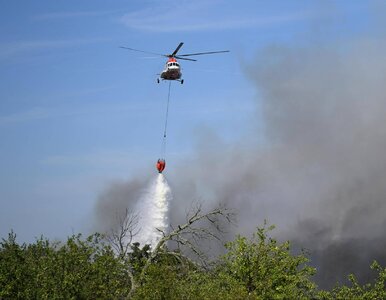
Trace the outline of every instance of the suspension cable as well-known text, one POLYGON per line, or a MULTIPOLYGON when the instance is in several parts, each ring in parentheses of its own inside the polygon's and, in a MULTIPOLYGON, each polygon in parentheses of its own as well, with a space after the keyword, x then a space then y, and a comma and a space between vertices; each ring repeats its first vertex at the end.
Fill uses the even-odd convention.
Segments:
POLYGON ((169 81, 168 91, 167 104, 166 109, 166 113, 165 120, 163 137, 161 153, 162 154, 162 158, 165 158, 166 146, 167 131, 168 119, 169 109, 170 97, 171 85, 171 81, 169 81))

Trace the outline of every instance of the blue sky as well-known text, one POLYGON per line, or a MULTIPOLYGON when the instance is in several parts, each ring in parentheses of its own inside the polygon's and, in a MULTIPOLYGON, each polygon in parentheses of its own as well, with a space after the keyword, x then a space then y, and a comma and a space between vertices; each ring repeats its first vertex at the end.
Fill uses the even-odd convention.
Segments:
POLYGON ((173 82, 170 113, 167 155, 169 172, 173 172, 173 163, 189 157, 195 143, 197 131, 203 128, 212 130, 228 143, 238 141, 250 128, 249 120, 256 115, 258 93, 244 70, 260 50, 278 44, 292 46, 300 40, 311 42, 315 32, 321 32, 320 38, 333 40, 342 39, 366 30, 372 6, 360 1, 219 1, 104 1, 96 0, 74 1, 4 1, 0 2, 0 198, 0 236, 4 237, 12 228, 24 240, 28 241, 41 234, 51 238, 61 238, 73 232, 89 231, 96 199, 101 191, 114 180, 127 180, 139 172, 155 172, 154 163, 159 156, 167 92, 167 83, 156 84, 156 74, 162 70, 165 59, 122 50, 119 45, 160 53, 170 53, 181 42, 185 43, 180 52, 187 53, 230 49, 231 53, 198 57, 198 62, 182 61, 184 85, 173 82), (327 18, 329 27, 318 30, 327 18))

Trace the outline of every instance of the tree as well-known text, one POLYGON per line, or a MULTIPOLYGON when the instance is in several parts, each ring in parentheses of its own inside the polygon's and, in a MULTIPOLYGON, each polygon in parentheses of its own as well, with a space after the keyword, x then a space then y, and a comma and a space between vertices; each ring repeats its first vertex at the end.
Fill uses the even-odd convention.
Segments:
POLYGON ((362 300, 382 299, 386 299, 386 288, 385 284, 386 280, 386 268, 382 268, 375 260, 371 265, 371 269, 375 270, 379 273, 377 277, 373 283, 367 283, 363 285, 360 285, 356 277, 352 274, 348 276, 351 286, 336 286, 331 292, 327 291, 320 291, 318 295, 318 299, 355 299, 362 300))
POLYGON ((169 256, 168 258, 151 265, 148 269, 142 285, 138 288, 132 299, 179 299, 222 299, 227 300, 244 299, 248 299, 248 292, 242 285, 233 278, 224 273, 218 273, 216 269, 209 269, 199 268, 196 266, 188 264, 184 266, 180 264, 177 260, 173 260, 174 256, 169 256))
POLYGON ((18 298, 22 295, 20 287, 28 280, 28 274, 25 270, 24 266, 26 245, 19 245, 16 241, 16 235, 14 232, 10 232, 6 241, 4 238, 0 244, 0 299, 5 298, 18 298))
POLYGON ((307 265, 308 259, 305 255, 305 253, 295 256, 290 253, 290 244, 288 241, 281 244, 274 239, 268 236, 268 232, 274 228, 274 226, 266 227, 266 222, 263 227, 257 229, 257 231, 249 241, 246 237, 238 236, 235 241, 225 244, 228 251, 222 259, 222 269, 221 271, 232 277, 242 284, 247 290, 252 299, 290 299, 311 298, 315 290, 315 284, 309 279, 315 273, 315 269, 307 265))
MULTIPOLYGON (((316 270, 307 265, 308 259, 304 250, 298 255, 292 255, 289 242, 280 243, 269 236, 269 232, 275 227, 265 224, 250 238, 239 236, 233 241, 226 244, 227 253, 210 264, 202 263, 201 259, 193 260, 187 256, 185 250, 190 250, 204 260, 204 255, 195 241, 207 238, 218 239, 222 230, 221 220, 228 222, 232 220, 232 213, 223 208, 217 208, 207 213, 203 213, 200 207, 187 216, 186 223, 171 229, 170 233, 165 233, 153 250, 148 244, 142 247, 137 243, 131 242, 126 250, 120 246, 125 252, 119 253, 104 242, 104 238, 99 234, 92 235, 85 239, 80 235, 74 235, 68 238, 66 242, 52 242, 42 237, 31 244, 19 244, 16 240, 16 234, 12 232, 0 244, 0 299, 196 299, 372 299, 386 299, 386 270, 375 261, 370 267, 379 273, 375 281, 361 285, 353 274, 349 276, 351 284, 347 286, 337 286, 330 291, 316 291, 316 285, 310 280, 316 270), (165 244, 173 240, 178 247, 173 250, 165 244)), ((125 241, 117 235, 119 241, 125 241)))
POLYGON ((8 239, 0 242, 0 299, 103 299, 120 298, 129 292, 129 287, 126 268, 120 259, 116 257, 111 247, 101 242, 101 236, 97 233, 84 240, 80 235, 69 237, 66 243, 52 243, 42 237, 32 244, 17 244, 15 233, 10 233, 8 239))

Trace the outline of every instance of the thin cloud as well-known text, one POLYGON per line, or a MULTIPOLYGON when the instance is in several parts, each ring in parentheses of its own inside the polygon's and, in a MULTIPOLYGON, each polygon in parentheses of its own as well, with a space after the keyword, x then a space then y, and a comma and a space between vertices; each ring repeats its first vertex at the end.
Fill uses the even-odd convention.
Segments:
POLYGON ((17 124, 36 121, 55 118, 72 116, 79 115, 87 113, 87 111, 79 109, 77 110, 65 110, 67 111, 46 107, 35 107, 22 111, 17 112, 6 115, 0 116, 0 126, 4 125, 17 124))
POLYGON ((30 121, 43 119, 48 118, 52 115, 52 112, 44 108, 38 107, 36 107, 29 110, 15 113, 4 116, 0 116, 0 125, 10 124, 15 123, 26 122, 30 121))
POLYGON ((228 14, 223 12, 221 15, 216 15, 216 6, 212 3, 195 2, 188 5, 183 5, 173 9, 172 15, 168 6, 164 6, 152 7, 126 14, 119 20, 128 27, 133 29, 152 32, 172 32, 229 30, 234 29, 262 27, 289 22, 304 20, 316 16, 308 11, 285 14, 267 17, 261 17, 254 15, 249 16, 239 15, 234 11, 230 11, 228 14))
POLYGON ((88 17, 97 17, 104 16, 112 14, 118 13, 122 10, 111 10, 107 11, 74 11, 56 12, 41 14, 32 17, 33 20, 38 21, 52 20, 59 19, 83 18, 88 17))
POLYGON ((51 49, 56 48, 73 47, 81 45, 85 45, 93 43, 98 43, 108 41, 108 39, 104 38, 96 38, 82 39, 78 39, 60 40, 45 40, 25 41, 21 41, 5 43, 0 43, 0 62, 3 60, 7 60, 15 56, 28 53, 35 51, 51 49))
MULTIPOLYGON (((114 104, 110 102, 106 102, 99 105, 94 104, 75 108, 66 108, 60 107, 56 108, 50 107, 34 107, 27 110, 13 113, 6 115, 0 116, 0 126, 23 123, 47 119, 87 115, 104 115, 107 113, 126 113, 128 112, 145 113, 153 109, 150 105, 141 103, 134 103, 123 104, 118 102, 114 104)), ((75 94, 74 95, 82 96, 96 92, 99 89, 88 89, 75 94)), ((106 90, 102 88, 99 90, 106 90)))
POLYGON ((55 155, 47 157, 41 161, 42 164, 52 166, 73 166, 86 165, 92 167, 102 167, 109 168, 120 167, 127 164, 131 160, 133 155, 127 151, 107 150, 101 151, 76 155, 55 155))

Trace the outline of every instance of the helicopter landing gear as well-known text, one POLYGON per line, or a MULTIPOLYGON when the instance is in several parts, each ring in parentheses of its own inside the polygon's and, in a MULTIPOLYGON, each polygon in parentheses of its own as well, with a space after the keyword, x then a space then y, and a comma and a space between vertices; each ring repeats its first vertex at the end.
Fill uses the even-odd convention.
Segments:
POLYGON ((181 81, 181 84, 185 83, 184 82, 183 78, 181 81))
POLYGON ((160 81, 158 77, 157 79, 157 83, 160 83, 160 81))

